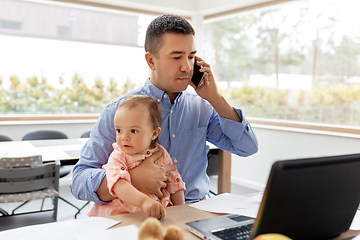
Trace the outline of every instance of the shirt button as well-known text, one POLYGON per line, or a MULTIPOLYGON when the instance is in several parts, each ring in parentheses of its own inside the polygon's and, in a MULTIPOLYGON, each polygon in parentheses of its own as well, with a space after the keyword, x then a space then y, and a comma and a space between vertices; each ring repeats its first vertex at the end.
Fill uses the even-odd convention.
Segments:
POLYGON ((157 102, 160 102, 160 99, 157 99, 157 102))
POLYGON ((164 98, 167 98, 167 95, 165 93, 164 98))
POLYGON ((172 137, 175 138, 175 134, 172 134, 172 137))
POLYGON ((176 182, 179 182, 181 180, 178 178, 176 178, 176 182))
POLYGON ((177 163, 177 159, 175 159, 174 162, 177 163))
POLYGON ((125 168, 123 167, 121 167, 121 170, 125 170, 125 168))
POLYGON ((172 109, 170 112, 171 113, 173 113, 172 109))

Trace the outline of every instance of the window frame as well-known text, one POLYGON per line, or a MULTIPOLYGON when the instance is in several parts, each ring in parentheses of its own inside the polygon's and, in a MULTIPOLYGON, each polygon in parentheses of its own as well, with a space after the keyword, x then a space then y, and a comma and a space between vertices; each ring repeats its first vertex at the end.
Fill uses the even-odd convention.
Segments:
MULTIPOLYGON (((263 128, 270 128, 279 127, 286 131, 301 131, 306 132, 310 131, 314 133, 338 136, 338 134, 342 134, 346 137, 355 138, 360 138, 360 127, 324 124, 317 123, 299 122, 283 120, 277 120, 261 118, 256 118, 248 117, 249 122, 256 127, 263 128)), ((100 114, 46 114, 34 115, 22 114, 14 115, 0 114, 0 125, 30 124, 32 122, 40 122, 47 123, 56 121, 79 122, 95 122, 98 118, 100 114)), ((163 12, 152 11, 138 8, 133 8, 102 3, 76 0, 53 0, 53 2, 57 2, 61 4, 73 4, 88 7, 103 8, 103 9, 123 11, 129 13, 156 15, 166 14, 163 12)), ((203 20, 212 20, 235 14, 242 12, 290 2, 295 0, 274 0, 272 1, 268 1, 217 13, 205 15, 203 16, 203 20)), ((191 20, 193 16, 181 16, 191 20)))

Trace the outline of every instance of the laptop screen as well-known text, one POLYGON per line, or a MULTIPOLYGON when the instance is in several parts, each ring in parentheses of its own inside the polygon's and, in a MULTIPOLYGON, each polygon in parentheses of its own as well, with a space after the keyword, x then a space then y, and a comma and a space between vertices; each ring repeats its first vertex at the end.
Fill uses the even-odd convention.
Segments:
POLYGON ((326 239, 340 234, 348 230, 360 202, 360 154, 354 154, 352 155, 346 155, 292 160, 278 161, 274 163, 272 167, 259 211, 253 227, 252 238, 265 233, 280 233, 294 239, 326 239))

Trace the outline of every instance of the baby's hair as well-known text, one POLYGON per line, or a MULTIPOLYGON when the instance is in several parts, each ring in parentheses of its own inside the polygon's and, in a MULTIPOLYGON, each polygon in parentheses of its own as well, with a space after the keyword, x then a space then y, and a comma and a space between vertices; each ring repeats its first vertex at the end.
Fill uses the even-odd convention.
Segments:
POLYGON ((153 99, 148 96, 142 95, 131 95, 127 97, 126 97, 124 101, 119 105, 118 109, 124 107, 131 109, 139 106, 143 106, 147 109, 149 110, 149 114, 152 122, 153 124, 153 128, 161 127, 162 121, 162 115, 161 108, 157 101, 153 99))

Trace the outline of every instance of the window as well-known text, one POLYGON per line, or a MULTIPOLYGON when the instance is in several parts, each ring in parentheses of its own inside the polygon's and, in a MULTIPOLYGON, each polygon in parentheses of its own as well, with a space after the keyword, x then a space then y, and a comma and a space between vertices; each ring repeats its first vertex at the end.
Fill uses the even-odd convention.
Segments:
POLYGON ((144 83, 149 73, 148 68, 144 59, 143 39, 139 40, 143 35, 144 27, 156 16, 123 12, 114 10, 47 1, 0 0, 0 114, 4 115, 15 114, 64 114, 99 113, 110 100, 127 92, 144 83))
POLYGON ((296 121, 356 126, 360 126, 360 31, 355 24, 360 21, 360 16, 357 11, 360 6, 359 1, 343 0, 309 0, 307 1, 295 1, 271 7, 245 12, 227 19, 215 20, 209 20, 205 25, 204 57, 211 63, 213 71, 218 81, 218 86, 224 95, 232 105, 242 108, 248 116, 261 118, 291 120, 296 121))

